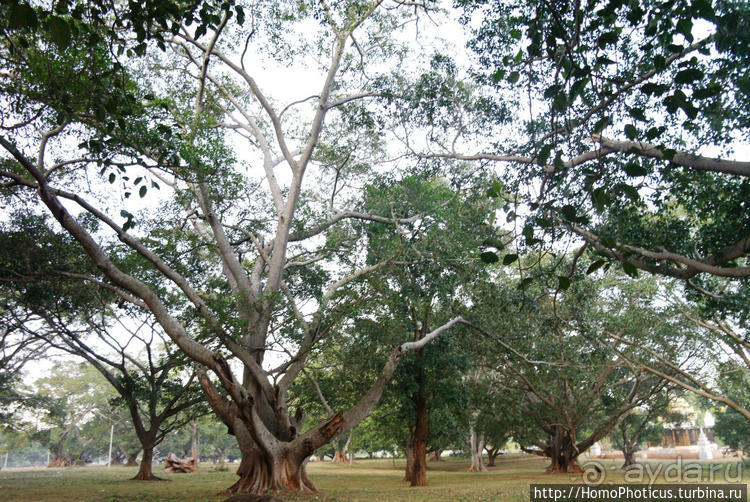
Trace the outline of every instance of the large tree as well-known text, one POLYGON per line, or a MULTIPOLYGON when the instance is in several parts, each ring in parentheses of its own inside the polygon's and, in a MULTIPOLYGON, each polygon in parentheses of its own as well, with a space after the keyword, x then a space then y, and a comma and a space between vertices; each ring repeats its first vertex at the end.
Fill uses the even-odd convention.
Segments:
POLYGON ((167 27, 155 44, 169 49, 126 69, 121 55, 151 53, 150 38, 133 24, 137 37, 110 38, 119 30, 97 31, 99 25, 78 12, 49 14, 27 6, 3 18, 6 41, 1 47, 3 97, 12 113, 4 117, 0 143, 5 151, 0 171, 6 194, 46 207, 62 230, 74 238, 99 272, 92 278, 151 315, 177 348, 209 371, 199 377, 211 406, 236 437, 242 454, 238 481, 229 491, 256 492, 280 488, 315 489, 305 474, 305 460, 318 448, 355 426, 372 410, 404 352, 420 348, 457 321, 451 320, 417 340, 397 344, 383 363, 382 371, 354 407, 339 411, 305 431, 301 429, 304 410, 289 411, 288 391, 307 363, 308 354, 342 314, 335 306, 347 300, 340 292, 367 273, 391 263, 391 258, 369 265, 358 251, 366 235, 352 221, 382 221, 392 233, 415 224, 427 215, 365 212, 352 186, 374 159, 386 155, 378 139, 378 122, 362 101, 380 92, 374 85, 383 60, 397 64, 409 55, 409 43, 399 46, 393 30, 408 29, 429 6, 406 6, 399 2, 351 2, 309 4, 282 2, 264 6, 204 3, 198 14, 170 23, 145 24, 156 28, 167 27), (315 90, 299 89, 294 97, 272 97, 261 69, 309 62, 309 76, 295 82, 316 81, 315 90), (143 224, 133 201, 155 191, 162 189, 152 200, 165 206, 150 224, 143 224), (44 17, 51 32, 31 30, 30 15, 44 17), (266 357, 274 349, 291 353, 284 361, 266 357), (304 183, 310 171, 326 182, 315 186, 304 183), (124 255, 131 255, 136 267, 119 263, 124 255), (226 358, 237 360, 242 368, 237 374, 226 358), (114 190, 103 189, 108 180, 114 190))
POLYGON ((492 298, 485 297, 477 323, 481 322, 489 342, 501 342, 502 350, 498 351, 494 368, 486 374, 493 378, 498 386, 518 396, 517 404, 522 412, 522 417, 514 428, 514 437, 527 451, 550 458, 549 472, 574 472, 579 470, 578 456, 606 436, 629 412, 655 398, 667 384, 665 380, 629 362, 626 355, 647 346, 666 354, 695 352, 691 346, 681 342, 682 332, 686 327, 680 316, 652 305, 657 286, 653 282, 631 283, 604 278, 599 280, 578 280, 566 289, 549 292, 528 285, 526 293, 515 287, 492 287, 492 298))

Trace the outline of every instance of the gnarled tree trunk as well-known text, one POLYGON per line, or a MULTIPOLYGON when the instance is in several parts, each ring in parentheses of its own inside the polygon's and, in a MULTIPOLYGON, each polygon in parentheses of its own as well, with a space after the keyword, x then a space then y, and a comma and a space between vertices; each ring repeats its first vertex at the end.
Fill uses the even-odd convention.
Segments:
POLYGON ((317 490, 307 476, 306 471, 306 466, 309 453, 300 449, 284 448, 274 452, 266 452, 256 447, 247 437, 243 438, 238 437, 241 454, 241 462, 237 472, 240 479, 227 489, 227 493, 263 493, 274 490, 285 489, 316 492, 317 490))
POLYGON ((70 467, 72 464, 72 459, 65 455, 57 455, 52 457, 47 467, 53 468, 66 467, 70 467))
POLYGON ((434 462, 438 462, 442 461, 441 455, 442 451, 442 450, 438 449, 436 449, 432 451, 430 456, 429 461, 434 462))
POLYGON ((559 425, 555 425, 553 434, 550 435, 550 442, 545 452, 546 456, 550 458, 551 462, 547 469, 547 473, 582 473, 583 471, 579 464, 577 459, 581 452, 576 445, 575 437, 575 433, 569 429, 559 425))

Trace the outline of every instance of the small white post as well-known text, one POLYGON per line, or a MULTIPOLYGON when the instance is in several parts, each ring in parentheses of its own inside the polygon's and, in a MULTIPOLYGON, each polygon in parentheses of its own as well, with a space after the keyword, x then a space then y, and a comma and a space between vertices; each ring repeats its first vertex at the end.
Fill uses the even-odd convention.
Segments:
POLYGON ((111 461, 112 449, 113 438, 114 424, 112 424, 110 434, 109 452, 107 461, 107 465, 108 469, 111 465, 111 461))
POLYGON ((4 462, 3 469, 7 468, 9 452, 6 452, 4 462))

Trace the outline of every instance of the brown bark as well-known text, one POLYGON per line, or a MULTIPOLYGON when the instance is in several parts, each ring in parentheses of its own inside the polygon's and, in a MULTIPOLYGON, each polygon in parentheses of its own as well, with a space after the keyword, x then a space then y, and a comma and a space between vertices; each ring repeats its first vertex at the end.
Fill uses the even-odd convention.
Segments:
POLYGON ((628 469, 634 465, 635 465, 635 456, 636 448, 628 446, 621 450, 624 456, 624 462, 621 468, 624 469, 628 469))
POLYGON ((405 473, 403 481, 410 481, 413 475, 412 475, 414 467, 414 458, 412 433, 410 433, 405 446, 405 452, 406 460, 405 473))
POLYGON ((417 395, 414 400, 416 409, 416 422, 412 438, 413 460, 413 464, 411 472, 410 486, 427 486, 426 471, 426 446, 428 429, 427 408, 427 401, 423 393, 423 383, 420 377, 420 388, 417 395))
POLYGON ((441 455, 442 451, 440 450, 433 450, 429 459, 429 461, 434 462, 438 462, 442 461, 441 455))
POLYGON ((150 481, 162 481, 163 479, 156 476, 152 473, 153 451, 153 446, 144 446, 143 453, 138 472, 131 480, 150 481))
POLYGON ((580 466, 577 459, 581 452, 576 445, 575 436, 575 432, 567 428, 557 425, 550 437, 550 443, 548 447, 544 452, 546 456, 550 458, 551 462, 547 469, 547 473, 580 473, 584 472, 580 466))
POLYGON ((488 467, 492 467, 496 466, 495 461, 500 452, 500 448, 488 448, 484 447, 487 453, 488 459, 487 465, 488 467))
POLYGON ((130 453, 128 454, 127 455, 127 461, 125 465, 127 467, 133 467, 138 465, 137 460, 138 453, 130 453))

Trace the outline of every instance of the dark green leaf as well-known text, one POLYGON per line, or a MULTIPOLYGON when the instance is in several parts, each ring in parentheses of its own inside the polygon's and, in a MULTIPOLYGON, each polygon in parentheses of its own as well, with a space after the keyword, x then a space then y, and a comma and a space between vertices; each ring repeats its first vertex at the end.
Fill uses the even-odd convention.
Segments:
POLYGON ((565 276, 558 276, 558 285, 559 289, 563 290, 567 290, 570 286, 571 282, 569 278, 565 276))
POLYGON ((515 39, 516 40, 520 40, 522 35, 520 31, 516 29, 511 29, 509 33, 511 37, 515 39))
POLYGON ((51 16, 48 21, 48 25, 53 42, 60 48, 63 49, 69 45, 71 41, 71 30, 70 26, 66 20, 57 16, 51 16))
POLYGON ((520 77, 520 75, 518 71, 514 71, 509 74, 508 79, 509 83, 513 84, 517 83, 520 77))
POLYGON ((631 262, 627 261, 623 261, 622 264, 623 269, 625 273, 631 277, 636 278, 638 277, 638 269, 631 262))
POLYGON ((616 43, 619 35, 616 31, 610 31, 604 33, 597 38, 597 43, 600 48, 604 48, 606 45, 616 43))
POLYGON ((493 252, 484 252, 480 254, 480 258, 482 262, 489 264, 495 263, 499 261, 498 255, 493 252))
POLYGON ((145 197, 145 196, 147 192, 147 187, 144 185, 140 187, 139 191, 139 195, 141 198, 145 197))
POLYGON ((506 254, 503 258, 503 264, 505 265, 509 265, 513 263, 518 260, 518 255, 516 254, 506 254))
POLYGON ((490 246, 496 248, 497 250, 501 250, 505 247, 504 244, 501 239, 500 239, 496 237, 491 237, 484 240, 483 243, 484 246, 490 246))
POLYGON ((635 119, 639 121, 645 121, 647 120, 643 109, 641 108, 632 108, 629 110, 629 114, 635 119))
POLYGON ((10 7, 8 17, 8 29, 21 29, 35 26, 37 22, 36 14, 33 8, 26 4, 15 4, 10 7))
POLYGON ((565 219, 571 221, 575 220, 576 216, 576 208, 572 205, 567 204, 569 205, 564 205, 561 209, 561 213, 565 219))
POLYGON ((109 176, 109 183, 112 184, 114 183, 116 179, 116 175, 113 173, 112 172, 109 176))
POLYGON ((624 169, 627 175, 631 177, 644 176, 648 174, 649 170, 636 160, 632 160, 625 165, 624 169))
POLYGON ((634 125, 630 124, 626 124, 624 127, 624 132, 627 138, 631 140, 635 140, 638 134, 638 132, 634 125))
POLYGON ((601 132, 609 123, 609 117, 605 116, 596 121, 593 127, 593 132, 597 133, 601 132))
POLYGON ((613 190, 617 192, 621 192, 625 194, 629 198, 634 201, 639 200, 640 196, 637 189, 630 185, 623 183, 619 183, 614 186, 613 190))
POLYGON ((545 166, 548 160, 553 146, 551 144, 547 144, 542 147, 539 152, 537 159, 537 164, 541 166, 545 166))
POLYGON ((682 70, 677 73, 674 78, 674 82, 678 84, 688 84, 701 79, 704 77, 704 72, 697 68, 687 68, 689 69, 682 70))
POLYGON ((605 260, 597 260, 590 264, 586 271, 586 274, 589 275, 596 271, 606 263, 605 260))
POLYGON ((548 228, 552 227, 552 222, 550 219, 546 218, 538 218, 537 221, 538 226, 542 228, 548 228))

